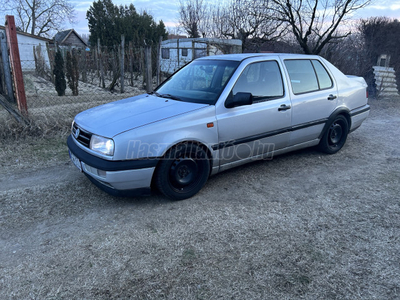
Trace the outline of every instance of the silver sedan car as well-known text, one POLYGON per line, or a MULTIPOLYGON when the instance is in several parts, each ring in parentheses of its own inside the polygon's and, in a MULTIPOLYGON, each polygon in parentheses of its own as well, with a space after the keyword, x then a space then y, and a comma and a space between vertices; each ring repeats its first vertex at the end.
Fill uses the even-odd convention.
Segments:
POLYGON ((359 127, 369 114, 368 96, 364 79, 356 76, 346 76, 330 63, 319 56, 288 54, 235 54, 201 58, 192 62, 174 74, 153 92, 99 106, 80 113, 76 116, 72 125, 72 132, 67 141, 71 160, 92 182, 104 190, 115 195, 148 194, 151 187, 156 187, 167 197, 177 200, 189 198, 198 193, 211 175, 257 159, 270 159, 275 155, 307 147, 316 146, 325 153, 334 154, 342 148, 349 133, 359 127))

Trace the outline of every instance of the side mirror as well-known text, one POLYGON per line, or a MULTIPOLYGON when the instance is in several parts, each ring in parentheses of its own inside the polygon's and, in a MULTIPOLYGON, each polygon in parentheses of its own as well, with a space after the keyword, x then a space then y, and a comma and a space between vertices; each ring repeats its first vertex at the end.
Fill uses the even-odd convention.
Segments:
POLYGON ((233 96, 230 95, 225 102, 225 107, 227 108, 231 108, 239 106, 247 105, 251 105, 253 102, 253 98, 251 93, 243 92, 239 92, 233 96))

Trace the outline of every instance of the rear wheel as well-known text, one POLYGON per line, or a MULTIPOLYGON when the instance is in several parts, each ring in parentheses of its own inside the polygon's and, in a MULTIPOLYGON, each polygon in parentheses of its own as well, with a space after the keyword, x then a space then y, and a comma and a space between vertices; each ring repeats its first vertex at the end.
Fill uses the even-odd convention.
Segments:
POLYGON ((158 189, 166 196, 175 200, 183 200, 191 197, 198 193, 207 181, 210 171, 210 162, 206 153, 202 147, 192 143, 186 143, 178 145, 167 152, 157 168, 155 178, 155 182, 158 189))
POLYGON ((324 134, 318 146, 320 150, 324 152, 329 154, 333 154, 339 151, 344 145, 348 136, 349 128, 348 122, 346 118, 342 115, 338 115, 330 124, 328 128, 324 134))

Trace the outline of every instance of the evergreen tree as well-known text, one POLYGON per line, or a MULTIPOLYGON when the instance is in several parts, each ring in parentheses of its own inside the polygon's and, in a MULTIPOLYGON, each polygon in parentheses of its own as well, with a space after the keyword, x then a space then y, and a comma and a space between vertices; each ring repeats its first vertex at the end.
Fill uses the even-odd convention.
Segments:
POLYGON ((92 46, 97 44, 98 37, 100 38, 102 45, 110 47, 117 45, 120 39, 117 29, 120 26, 118 21, 120 17, 118 7, 113 4, 111 0, 99 0, 94 2, 87 12, 86 17, 87 17, 89 29, 90 33, 89 42, 92 46))
POLYGON ((78 61, 74 52, 72 56, 71 54, 68 50, 67 54, 66 63, 66 67, 67 71, 66 74, 69 86, 72 91, 73 95, 76 96, 78 95, 78 84, 79 76, 78 61))
POLYGON ((66 83, 64 72, 64 61, 61 53, 59 49, 58 49, 55 56, 55 62, 54 66, 53 73, 55 76, 55 88, 58 94, 58 96, 63 96, 65 95, 66 83))

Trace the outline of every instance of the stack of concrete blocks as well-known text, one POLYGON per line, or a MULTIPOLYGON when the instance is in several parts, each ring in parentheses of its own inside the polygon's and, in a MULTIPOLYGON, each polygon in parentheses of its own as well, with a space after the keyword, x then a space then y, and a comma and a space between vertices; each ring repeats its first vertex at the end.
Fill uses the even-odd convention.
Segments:
POLYGON ((376 86, 378 94, 378 97, 384 98, 395 97, 400 98, 398 91, 396 80, 395 70, 393 68, 385 67, 375 66, 373 67, 374 73, 376 86))
POLYGON ((377 66, 373 67, 376 86, 377 92, 378 97, 383 98, 396 98, 400 99, 400 97, 396 81, 396 77, 395 70, 389 66, 390 60, 390 55, 383 54, 378 57, 377 66))

